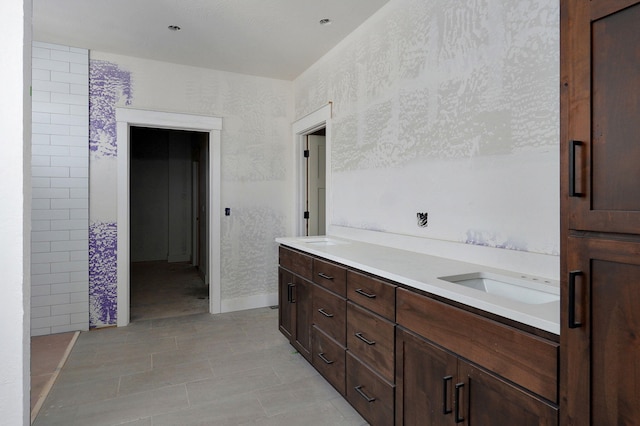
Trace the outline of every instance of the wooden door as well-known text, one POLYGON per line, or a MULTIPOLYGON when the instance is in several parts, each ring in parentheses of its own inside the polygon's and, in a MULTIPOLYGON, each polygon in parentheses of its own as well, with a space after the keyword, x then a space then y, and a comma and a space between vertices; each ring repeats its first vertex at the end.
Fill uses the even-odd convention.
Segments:
POLYGON ((574 237, 569 237, 568 256, 569 286, 563 290, 561 342, 562 351, 561 364, 561 405, 562 425, 636 425, 640 417, 640 241, 631 241, 574 237))
POLYGON ((298 276, 293 275, 294 289, 293 304, 295 311, 295 336, 294 345, 303 356, 310 362, 312 362, 311 351, 311 345, 312 297, 311 299, 312 284, 308 281, 298 276))
POLYGON ((561 16, 562 72, 561 127, 562 146, 561 153, 562 182, 568 229, 626 233, 640 233, 640 127, 640 30, 640 3, 636 0, 563 0, 561 16))
POLYGON ((279 331, 293 343, 293 336, 295 332, 295 319, 292 301, 294 286, 292 273, 280 267, 278 268, 279 274, 279 331))
POLYGON ((456 382, 457 358, 416 335, 398 328, 397 330, 396 351, 396 425, 410 426, 454 424, 454 391, 456 382))
POLYGON ((550 426, 558 424, 558 409, 515 386, 460 359, 458 359, 458 378, 460 382, 457 385, 455 398, 459 410, 454 409, 454 415, 461 424, 473 426, 550 426))

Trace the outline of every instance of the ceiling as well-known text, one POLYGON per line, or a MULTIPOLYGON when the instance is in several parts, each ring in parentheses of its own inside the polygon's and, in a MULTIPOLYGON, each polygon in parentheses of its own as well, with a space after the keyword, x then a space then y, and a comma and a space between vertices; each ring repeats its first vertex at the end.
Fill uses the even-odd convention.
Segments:
POLYGON ((293 80, 390 0, 33 0, 33 40, 193 66, 280 79, 293 80), (331 19, 331 25, 320 25, 319 21, 325 18, 331 19), (180 31, 169 31, 170 24, 181 27, 180 31))

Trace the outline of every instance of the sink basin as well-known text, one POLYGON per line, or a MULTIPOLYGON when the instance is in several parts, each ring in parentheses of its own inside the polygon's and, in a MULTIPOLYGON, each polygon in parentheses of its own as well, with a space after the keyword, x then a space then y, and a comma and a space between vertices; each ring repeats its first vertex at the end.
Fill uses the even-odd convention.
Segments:
POLYGON ((559 300, 559 288, 538 279, 525 278, 521 279, 504 275, 482 272, 474 273, 443 277, 438 278, 443 280, 487 293, 519 302, 529 304, 540 304, 557 301, 559 300))
POLYGON ((320 237, 316 238, 312 238, 306 239, 303 242, 307 244, 315 245, 330 246, 334 245, 349 244, 346 242, 337 240, 327 237, 320 237))

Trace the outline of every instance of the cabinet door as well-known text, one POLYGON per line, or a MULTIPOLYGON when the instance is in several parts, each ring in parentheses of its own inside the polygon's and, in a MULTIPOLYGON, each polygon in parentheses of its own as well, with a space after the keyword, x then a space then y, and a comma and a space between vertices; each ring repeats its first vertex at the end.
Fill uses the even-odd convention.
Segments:
POLYGON ((453 399, 454 389, 456 382, 457 358, 423 339, 398 327, 396 345, 396 426, 410 426, 454 424, 453 399))
POLYGON ((456 384, 454 414, 456 423, 472 426, 554 426, 558 424, 558 412, 556 408, 531 395, 503 380, 469 364, 459 358, 458 363, 458 374, 460 382, 456 384))
POLYGON ((562 425, 627 425, 636 424, 640 418, 640 366, 640 242, 620 241, 592 238, 569 237, 568 246, 568 284, 562 288, 561 343, 562 350, 561 365, 561 405, 562 425))
POLYGON ((295 312, 292 304, 294 288, 293 277, 292 273, 280 267, 278 270, 279 272, 279 330, 284 335, 292 342, 295 331, 295 312))
POLYGON ((301 354, 310 362, 312 362, 311 349, 311 321, 312 297, 311 299, 312 284, 308 281, 300 277, 293 275, 294 286, 293 297, 293 302, 295 313, 295 336, 294 345, 301 354))
POLYGON ((563 146, 561 152, 563 201, 567 204, 563 207, 570 229, 640 234, 640 131, 640 31, 640 3, 636 0, 562 0, 562 65, 561 134, 563 146))

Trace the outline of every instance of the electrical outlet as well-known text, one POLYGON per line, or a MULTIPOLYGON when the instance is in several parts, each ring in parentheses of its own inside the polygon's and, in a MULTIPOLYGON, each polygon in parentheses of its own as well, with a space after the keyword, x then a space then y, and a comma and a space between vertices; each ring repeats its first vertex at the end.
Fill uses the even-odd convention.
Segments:
POLYGON ((427 227, 428 225, 428 214, 427 212, 421 213, 423 212, 418 212, 417 215, 417 223, 419 227, 427 227))

